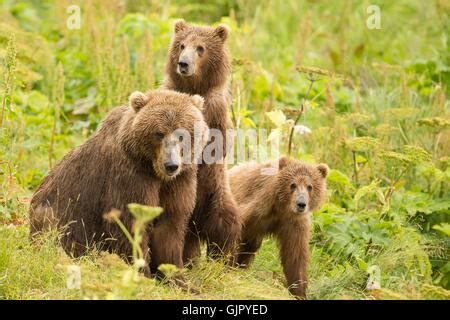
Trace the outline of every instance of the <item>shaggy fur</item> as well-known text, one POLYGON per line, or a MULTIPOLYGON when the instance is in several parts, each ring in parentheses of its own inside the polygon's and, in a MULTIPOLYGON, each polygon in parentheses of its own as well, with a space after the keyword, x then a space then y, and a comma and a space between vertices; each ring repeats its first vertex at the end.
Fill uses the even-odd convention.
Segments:
POLYGON ((268 168, 276 169, 276 162, 269 162, 260 164, 252 163, 244 164, 233 168, 229 171, 230 185, 235 198, 239 205, 243 221, 242 237, 237 262, 242 267, 249 267, 265 236, 272 235, 278 240, 280 247, 280 255, 285 275, 290 292, 298 298, 304 299, 306 295, 307 279, 307 269, 309 258, 310 222, 310 212, 318 210, 326 195, 326 177, 328 173, 328 167, 322 163, 316 166, 304 164, 298 161, 285 158, 281 158, 279 162, 279 170, 274 174, 265 174, 268 168), (299 209, 299 203, 306 206, 299 209))
MULTIPOLYGON (((151 272, 155 272, 160 263, 170 263, 182 268, 182 252, 187 224, 195 206, 197 165, 193 164, 183 164, 176 175, 168 175, 160 161, 164 158, 166 141, 177 128, 184 128, 188 130, 194 143, 194 123, 200 124, 204 135, 207 129, 201 111, 203 100, 200 96, 192 97, 188 95, 169 91, 159 90, 145 94, 136 92, 131 95, 129 106, 116 107, 106 118, 97 132, 83 144, 66 155, 58 165, 53 168, 38 188, 32 198, 30 212, 31 236, 35 237, 38 233, 50 227, 56 227, 62 231, 61 244, 68 254, 78 257, 86 253, 89 247, 96 245, 99 249, 117 253, 130 263, 133 248, 116 223, 105 220, 104 215, 114 209, 122 211, 120 218, 128 230, 132 230, 134 219, 126 206, 130 203, 137 203, 150 206, 160 206, 164 208, 164 212, 149 224, 143 238, 142 248, 148 264, 151 255, 151 272)), ((200 149, 204 147, 205 139, 197 139, 200 149)), ((150 271, 147 266, 144 271, 150 271)))
MULTIPOLYGON (((223 158, 226 154, 226 129, 233 127, 228 115, 229 96, 228 89, 228 80, 230 73, 230 66, 229 59, 225 44, 229 31, 221 25, 215 28, 192 26, 181 20, 175 24, 175 36, 169 52, 166 68, 166 79, 162 87, 191 94, 201 94, 205 100, 205 105, 203 113, 208 126, 212 129, 219 129, 224 139, 223 158), (181 72, 180 62, 187 62, 186 75, 181 72)), ((197 201, 193 216, 190 222, 184 249, 184 261, 189 262, 200 255, 200 241, 206 241, 208 254, 213 257, 218 257, 232 253, 237 246, 241 227, 237 206, 228 187, 225 165, 216 163, 212 164, 201 163, 199 167, 197 197, 197 201)))

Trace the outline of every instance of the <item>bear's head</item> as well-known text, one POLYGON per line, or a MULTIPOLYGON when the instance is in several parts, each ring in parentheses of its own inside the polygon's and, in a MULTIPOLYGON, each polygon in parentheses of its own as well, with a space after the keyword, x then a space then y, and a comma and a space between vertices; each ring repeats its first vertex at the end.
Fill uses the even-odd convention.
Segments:
POLYGON ((215 27, 194 26, 188 24, 183 20, 179 20, 175 23, 174 32, 174 37, 169 54, 169 58, 167 66, 168 72, 174 81, 178 80, 185 83, 190 83, 191 87, 196 87, 196 84, 211 87, 219 85, 225 82, 229 73, 229 60, 227 50, 225 44, 229 32, 226 26, 222 25, 215 27))
POLYGON ((307 214, 320 208, 326 196, 326 179, 329 170, 326 164, 311 165, 292 159, 282 157, 279 161, 279 170, 277 174, 277 188, 278 192, 277 199, 277 205, 281 211, 287 214, 307 214))
POLYGON ((204 99, 198 95, 192 96, 174 91, 164 90, 155 90, 146 93, 134 92, 129 97, 129 107, 125 119, 121 124, 119 131, 119 142, 126 153, 145 167, 151 165, 154 172, 160 180, 169 180, 174 178, 184 170, 195 168, 206 144, 208 136, 208 128, 201 111, 203 107, 204 99))

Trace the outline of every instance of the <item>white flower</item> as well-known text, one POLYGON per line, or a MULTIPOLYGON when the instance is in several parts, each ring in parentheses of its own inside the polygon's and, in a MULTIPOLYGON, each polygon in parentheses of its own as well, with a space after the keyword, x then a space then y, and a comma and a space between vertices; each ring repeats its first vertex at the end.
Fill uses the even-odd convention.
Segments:
POLYGON ((145 267, 146 265, 146 261, 144 259, 140 258, 141 259, 136 259, 134 263, 136 267, 141 268, 145 267))
POLYGON ((299 134, 303 135, 311 133, 311 129, 303 125, 296 125, 294 128, 294 132, 297 134, 299 134))

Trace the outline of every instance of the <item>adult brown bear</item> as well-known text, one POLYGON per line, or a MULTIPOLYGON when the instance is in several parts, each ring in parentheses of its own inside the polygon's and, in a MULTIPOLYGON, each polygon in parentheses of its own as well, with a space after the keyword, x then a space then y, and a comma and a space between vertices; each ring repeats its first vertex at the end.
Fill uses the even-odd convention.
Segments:
POLYGON ((142 246, 147 265, 144 271, 155 272, 160 263, 170 263, 182 268, 182 252, 184 245, 185 231, 195 205, 197 165, 193 161, 186 163, 182 157, 181 153, 189 143, 193 154, 196 148, 203 149, 206 140, 201 137, 207 133, 207 127, 200 110, 203 106, 203 98, 164 90, 156 90, 145 94, 138 92, 131 94, 129 105, 114 108, 103 122, 100 129, 83 144, 66 155, 59 164, 52 169, 33 195, 30 211, 31 237, 50 227, 55 227, 62 231, 61 243, 66 252, 76 257, 84 254, 93 244, 100 249, 117 253, 129 262, 132 255, 132 246, 116 223, 105 220, 103 216, 114 208, 122 212, 120 218, 128 230, 132 230, 134 219, 126 205, 130 203, 164 207, 164 212, 149 225, 143 237, 142 246), (177 135, 184 133, 182 142, 177 135), (149 270, 148 263, 151 254, 151 265, 149 270))
POLYGON ((226 130, 232 126, 228 113, 229 100, 228 83, 230 72, 230 63, 225 44, 228 34, 227 27, 220 25, 214 28, 188 25, 185 21, 181 20, 175 23, 175 33, 166 64, 166 78, 162 88, 174 90, 191 94, 198 94, 204 97, 205 103, 203 113, 211 133, 216 132, 220 133, 214 137, 215 149, 213 153, 214 161, 204 162, 199 165, 197 197, 197 203, 189 227, 185 243, 184 254, 184 261, 188 262, 200 255, 200 242, 204 240, 207 244, 207 251, 210 256, 217 257, 231 253, 237 247, 241 226, 237 206, 229 189, 224 161, 227 147, 226 130))
POLYGON ((328 168, 325 164, 311 165, 283 157, 279 162, 272 162, 243 164, 233 168, 229 172, 231 189, 240 207, 243 221, 241 244, 236 263, 242 267, 248 267, 259 249, 265 236, 272 235, 278 240, 280 247, 280 256, 289 289, 294 296, 302 299, 306 298, 307 276, 307 268, 309 260, 310 220, 310 213, 319 209, 326 195, 326 179, 328 172, 328 168), (270 169, 278 171, 270 173, 270 169))

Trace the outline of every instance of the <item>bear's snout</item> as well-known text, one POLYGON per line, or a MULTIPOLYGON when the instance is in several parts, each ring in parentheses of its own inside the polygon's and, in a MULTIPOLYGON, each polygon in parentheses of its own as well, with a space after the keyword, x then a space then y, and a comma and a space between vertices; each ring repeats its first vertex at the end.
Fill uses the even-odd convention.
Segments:
POLYGON ((178 66, 181 74, 187 74, 189 70, 189 63, 185 61, 180 61, 179 63, 178 61, 178 66))
POLYGON ((166 171, 169 176, 174 174, 178 169, 180 165, 172 161, 168 161, 164 163, 164 167, 166 171))
POLYGON ((296 211, 299 213, 303 213, 307 211, 308 203, 308 197, 306 194, 302 193, 296 198, 295 204, 296 206, 296 211))
POLYGON ((197 57, 195 52, 193 48, 186 48, 181 54, 179 57, 177 64, 177 71, 180 75, 185 76, 190 76, 194 74, 195 72, 195 64, 197 57))
POLYGON ((298 201, 297 204, 298 211, 302 212, 304 211, 306 207, 306 203, 302 201, 298 201))

